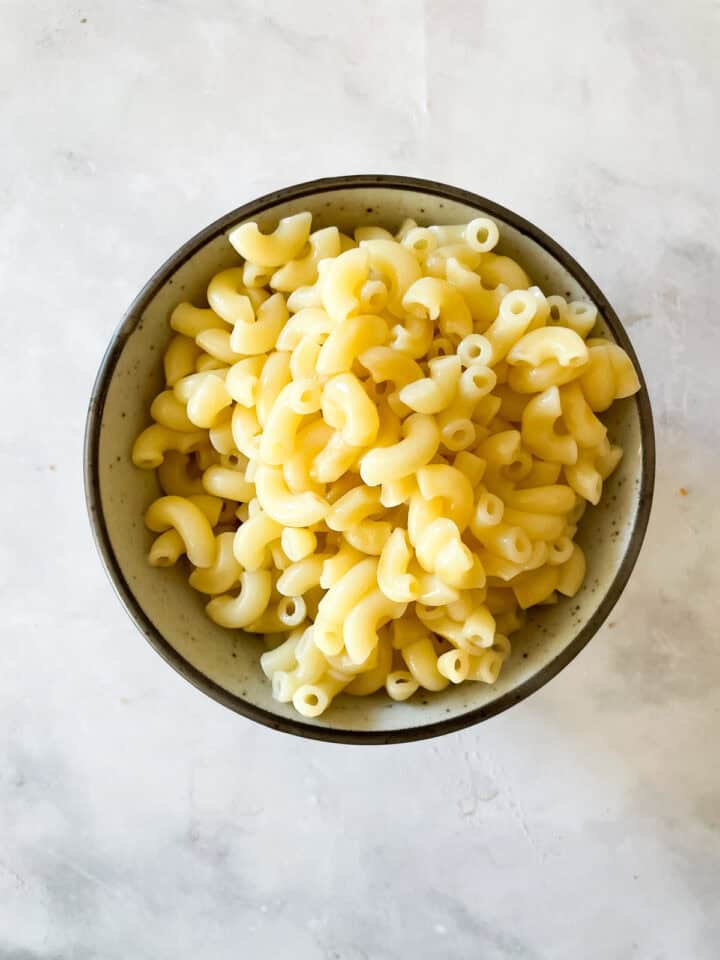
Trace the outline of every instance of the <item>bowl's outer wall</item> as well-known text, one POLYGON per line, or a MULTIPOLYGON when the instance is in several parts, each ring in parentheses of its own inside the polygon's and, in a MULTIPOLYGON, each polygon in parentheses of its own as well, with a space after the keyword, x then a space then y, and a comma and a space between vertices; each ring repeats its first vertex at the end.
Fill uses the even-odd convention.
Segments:
POLYGON ((620 342, 637 362, 625 332, 601 292, 565 252, 535 228, 491 202, 439 184, 395 178, 359 177, 315 182, 265 197, 222 219, 191 240, 158 271, 131 306, 106 355, 93 394, 86 436, 86 488, 96 540, 117 592, 140 629, 166 660, 199 688, 235 710, 280 730, 344 742, 383 742, 414 739, 445 732, 493 715, 527 696, 559 671, 592 637, 615 603, 633 566, 647 525, 654 477, 654 440, 647 392, 616 404, 605 419, 611 440, 622 445, 626 454, 607 484, 600 507, 586 511, 578 537, 588 559, 587 583, 576 597, 532 613, 527 627, 513 638, 513 654, 494 687, 470 683, 398 704, 379 694, 369 698, 340 697, 322 718, 300 721, 289 706, 276 703, 257 661, 264 647, 259 638, 220 629, 205 617, 202 596, 189 588, 181 569, 153 569, 146 563, 151 536, 143 527, 142 514, 159 491, 153 474, 136 470, 128 457, 134 438, 147 423, 151 398, 163 387, 161 356, 170 336, 168 312, 182 299, 202 304, 208 279, 221 268, 240 262, 226 238, 227 231, 242 220, 255 219, 267 230, 282 216, 308 208, 314 215, 314 227, 335 224, 347 230, 361 224, 379 224, 393 229, 408 215, 423 224, 464 222, 483 212, 495 217, 501 228, 500 251, 516 257, 545 292, 594 301, 601 311, 600 332, 620 342))

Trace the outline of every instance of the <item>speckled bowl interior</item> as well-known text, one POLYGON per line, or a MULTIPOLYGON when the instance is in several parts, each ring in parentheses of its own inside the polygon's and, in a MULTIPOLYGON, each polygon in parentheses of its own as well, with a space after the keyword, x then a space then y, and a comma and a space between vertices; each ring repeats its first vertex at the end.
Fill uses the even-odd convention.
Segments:
POLYGON ((205 229, 176 253, 141 291, 111 343, 96 383, 88 424, 86 452, 86 487, 96 538, 113 583, 134 620, 160 654, 188 680, 232 709, 279 729, 320 738, 352 742, 386 742, 435 735, 481 720, 523 699, 562 669, 593 636, 619 596, 635 561, 646 526, 652 492, 654 461, 652 421, 646 392, 617 403, 605 417, 611 441, 621 444, 626 454, 606 486, 600 506, 586 512, 577 535, 589 561, 586 582, 578 596, 532 611, 524 631, 513 636, 513 652, 495 686, 469 682, 437 694, 419 693, 406 703, 394 703, 382 693, 363 699, 340 695, 323 717, 302 721, 289 706, 275 702, 257 661, 264 648, 261 638, 217 627, 205 617, 202 596, 189 588, 183 569, 153 569, 146 560, 151 537, 142 524, 143 512, 159 491, 154 474, 134 469, 129 456, 134 438, 147 423, 150 401, 162 387, 162 353, 170 335, 167 319, 172 308, 182 299, 203 305, 206 286, 213 273, 240 260, 226 239, 229 229, 252 218, 270 230, 278 218, 307 208, 314 214, 314 228, 334 224, 348 231, 360 224, 378 224, 394 230, 408 216, 423 224, 464 222, 481 213, 495 217, 501 229, 500 251, 516 257, 545 292, 594 301, 602 314, 596 331, 621 343, 638 364, 623 328, 602 294, 572 258, 535 227, 489 201, 440 184, 396 178, 360 177, 333 179, 292 187, 249 204, 205 229))

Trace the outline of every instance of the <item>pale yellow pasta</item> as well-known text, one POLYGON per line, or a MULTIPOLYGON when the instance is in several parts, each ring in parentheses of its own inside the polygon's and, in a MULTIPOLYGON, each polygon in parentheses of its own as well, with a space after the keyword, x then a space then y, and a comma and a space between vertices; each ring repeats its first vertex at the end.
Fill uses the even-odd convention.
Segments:
POLYGON ((332 226, 313 232, 308 238, 309 250, 305 255, 287 262, 271 275, 269 284, 274 290, 289 293, 303 286, 310 286, 318 280, 318 265, 321 260, 338 256, 340 252, 340 236, 337 227, 332 226))
POLYGON ((207 615, 221 627, 266 635, 269 648, 259 661, 276 698, 310 719, 321 715, 340 692, 363 697, 380 691, 400 702, 421 689, 435 693, 466 680, 494 684, 511 651, 508 635, 523 628, 528 607, 563 602, 581 589, 587 563, 574 537, 587 502, 596 504, 622 453, 597 415, 641 386, 631 361, 619 345, 590 334, 598 319, 595 305, 544 294, 515 260, 497 252, 501 234, 492 219, 427 227, 407 219, 394 236, 386 228, 358 226, 352 239, 332 225, 313 231, 310 213, 284 217, 270 234, 247 222, 231 230, 228 238, 244 260, 212 277, 207 288, 207 307, 181 302, 170 311, 171 337, 164 358, 165 385, 150 405, 152 421, 133 445, 132 460, 138 467, 155 470, 163 495, 149 506, 145 521, 153 534, 148 563, 188 570, 190 586, 207 596, 207 615))
POLYGON ((387 309, 394 315, 400 317, 404 315, 402 300, 409 287, 421 277, 421 270, 417 260, 409 250, 392 239, 370 239, 360 242, 360 250, 367 254, 369 268, 387 281, 388 289, 387 309))
POLYGON ((391 698, 396 701, 404 701, 410 698, 419 688, 419 684, 413 677, 409 671, 396 670, 388 673, 385 682, 385 687, 386 691, 391 698))
POLYGON ((559 390, 555 385, 532 398, 524 409, 522 417, 522 440, 527 449, 538 457, 567 465, 574 464, 578 458, 578 445, 576 439, 568 433, 560 434, 556 429, 556 424, 563 414, 559 390))
POLYGON ((471 313, 461 293, 447 280, 433 277, 422 277, 414 282, 406 291, 402 300, 402 307, 407 313, 437 322, 439 329, 444 336, 452 335, 462 337, 470 335, 473 330, 471 313))
POLYGON ((387 341, 389 334, 387 322, 381 317, 373 314, 361 314, 346 320, 333 329, 320 350, 317 360, 317 373, 321 375, 330 375, 350 371, 354 362, 360 354, 374 346, 381 345, 387 341))
POLYGON ((325 421, 339 431, 346 444, 359 447, 371 445, 377 436, 379 425, 378 411, 366 393, 357 377, 351 373, 341 373, 331 378, 324 386, 322 392, 322 410, 325 421))
POLYGON ((198 427, 208 429, 212 427, 221 411, 230 406, 232 402, 232 398, 225 387, 224 380, 213 372, 205 376, 193 391, 187 403, 187 417, 198 427))
POLYGON ((227 323, 210 308, 198 308, 187 302, 182 302, 175 307, 170 316, 169 323, 171 328, 178 333, 194 340, 202 331, 212 329, 228 330, 227 323))
POLYGON ((403 439, 390 447, 372 449, 360 460, 360 474, 364 483, 375 486, 394 479, 401 479, 414 473, 432 459, 438 449, 440 438, 436 423, 431 416, 414 413, 403 422, 403 439))
POLYGON ((456 356, 436 357, 429 361, 429 376, 409 383, 399 391, 399 399, 411 409, 422 414, 436 414, 450 406, 456 394, 462 370, 460 358, 456 356))
POLYGON ((155 500, 148 509, 145 515, 145 523, 149 530, 160 533, 170 528, 175 529, 182 539, 189 559, 196 567, 210 567, 215 559, 216 545, 211 524, 199 506, 188 499, 170 495, 155 500))
POLYGON ((420 594, 420 584, 417 577, 408 572, 410 562, 412 558, 412 552, 408 538, 407 531, 397 528, 391 534, 382 548, 378 565, 377 578, 379 587, 387 598, 396 602, 405 603, 419 599, 420 594))
POLYGON ((242 572, 242 568, 235 558, 233 549, 234 533, 226 531, 216 536, 216 557, 211 567, 195 569, 189 578, 190 586, 202 593, 213 595, 225 593, 230 590, 239 582, 242 572))
POLYGON ((244 223, 229 232, 228 240, 237 251, 246 261, 270 267, 276 267, 287 263, 299 255, 308 240, 312 218, 311 213, 303 212, 281 219, 273 232, 267 234, 261 233, 257 223, 253 222, 244 223))
POLYGON ((402 657, 410 674, 420 687, 435 692, 445 689, 448 684, 448 679, 439 668, 439 659, 434 648, 429 630, 425 627, 423 634, 417 639, 412 639, 404 643, 401 649, 402 657))
POLYGON ((202 349, 190 338, 181 334, 178 334, 171 339, 165 352, 163 360, 165 380, 166 384, 171 387, 179 380, 195 371, 195 362, 202 349))
POLYGON ((236 596, 224 595, 215 597, 206 605, 206 612, 212 620, 222 626, 237 628, 246 628, 260 617, 266 610, 270 601, 272 582, 271 574, 268 570, 245 571, 240 574, 240 591, 236 596))
POLYGON ((274 348, 279 334, 289 316, 284 297, 280 294, 274 294, 260 305, 256 314, 249 318, 239 319, 234 324, 229 341, 231 349, 238 355, 255 355, 266 354, 274 348))

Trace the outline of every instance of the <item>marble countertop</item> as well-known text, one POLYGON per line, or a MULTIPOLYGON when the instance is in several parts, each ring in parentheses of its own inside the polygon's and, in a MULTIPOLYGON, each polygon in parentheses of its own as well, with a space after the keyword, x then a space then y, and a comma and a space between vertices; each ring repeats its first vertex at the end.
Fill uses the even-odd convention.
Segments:
POLYGON ((404 958, 715 960, 720 937, 720 547, 720 419, 719 69, 720 9, 717 0, 526 3, 522 0, 365 0, 359 3, 157 0, 5 1, 0 39, 2 355, 0 595, 3 609, 0 679, 0 956, 4 960, 178 960, 192 957, 315 960, 396 960, 404 958), (285 183, 342 172, 394 172, 440 179, 489 196, 532 219, 573 253, 604 289, 627 324, 650 385, 659 439, 656 499, 647 541, 628 589, 600 634, 571 666, 531 699, 476 729, 414 745, 363 749, 306 742, 272 733, 222 709, 175 675, 134 630, 108 585, 91 541, 80 478, 85 407, 99 359, 122 312, 152 271, 192 233, 234 206, 285 183))

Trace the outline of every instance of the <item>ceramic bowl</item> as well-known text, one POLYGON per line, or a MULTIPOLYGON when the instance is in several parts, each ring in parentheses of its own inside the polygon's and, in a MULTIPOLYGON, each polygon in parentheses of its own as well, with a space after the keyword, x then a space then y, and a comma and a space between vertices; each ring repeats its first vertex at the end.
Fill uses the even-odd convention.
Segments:
POLYGON ((654 434, 648 394, 629 337, 603 293, 573 258, 538 228, 511 211, 477 195, 439 183, 402 177, 361 175, 325 179, 290 187, 250 202, 208 226, 180 248, 142 288, 113 337, 100 368, 91 399, 86 432, 85 463, 86 496, 97 546, 117 593, 138 628, 167 663, 200 690, 236 712, 275 729, 312 738, 349 743, 383 743, 414 740, 442 734, 482 721, 523 700, 562 670, 593 637, 620 596, 635 563, 648 522, 654 479, 654 434), (153 474, 133 468, 129 455, 134 438, 147 423, 150 401, 161 388, 161 355, 170 335, 167 316, 179 300, 201 303, 211 275, 239 260, 227 239, 228 230, 244 220, 257 220, 262 228, 271 229, 279 218, 305 209, 312 211, 314 228, 335 224, 349 232, 357 225, 378 224, 394 230, 408 216, 422 224, 464 222, 483 213, 492 216, 501 228, 500 252, 515 256, 546 293, 591 300, 599 307, 599 332, 619 343, 632 358, 643 386, 637 396, 616 403, 606 417, 610 439, 624 448, 625 456, 605 487, 600 506, 585 513, 577 536, 589 562, 585 584, 578 596, 531 612, 526 628, 513 636, 513 651, 495 686, 468 682, 436 694, 419 693, 405 703, 392 702, 382 693, 364 699, 340 695, 326 713, 314 721, 299 717, 291 706, 275 702, 258 662, 264 647, 260 638, 217 627, 204 614, 202 596, 189 587, 181 569, 154 569, 146 562, 151 536, 143 526, 143 512, 159 491, 153 474))

